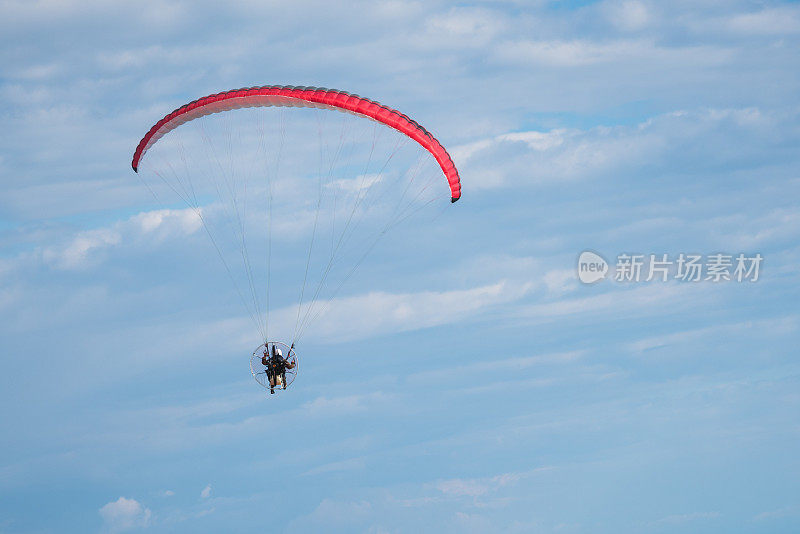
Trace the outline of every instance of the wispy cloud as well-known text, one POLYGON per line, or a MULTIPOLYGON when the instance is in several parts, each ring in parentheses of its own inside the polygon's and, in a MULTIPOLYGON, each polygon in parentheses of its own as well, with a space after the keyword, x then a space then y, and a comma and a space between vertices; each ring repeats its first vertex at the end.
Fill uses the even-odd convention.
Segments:
POLYGON ((797 333, 800 329, 800 317, 791 315, 777 318, 717 325, 680 332, 676 332, 666 335, 650 337, 636 341, 627 345, 630 350, 638 353, 642 353, 655 349, 666 347, 672 347, 696 343, 704 339, 715 338, 722 338, 729 339, 737 337, 744 337, 753 338, 763 336, 790 336, 797 333))
POLYGON ((89 266, 104 250, 120 245, 124 242, 139 241, 145 240, 151 244, 192 234, 203 225, 195 210, 189 209, 183 210, 163 210, 144 212, 106 228, 97 229, 81 232, 64 244, 47 248, 42 251, 42 257, 46 262, 59 269, 79 269, 89 266))
POLYGON ((532 286, 520 286, 506 282, 499 282, 494 284, 475 288, 446 291, 430 291, 406 294, 394 294, 378 292, 317 303, 322 310, 331 309, 314 324, 314 336, 343 341, 382 333, 412 330, 446 324, 461 320, 491 307, 518 300, 526 295, 532 286))
POLYGON ((530 41, 524 40, 509 43, 498 50, 499 59, 505 61, 566 67, 572 67, 642 61, 649 61, 656 57, 660 62, 705 65, 714 65, 723 63, 729 60, 731 52, 723 49, 708 47, 688 47, 684 48, 662 47, 649 40, 616 40, 609 42, 597 42, 581 40, 563 41, 530 41))
POLYGON ((794 126, 785 118, 750 108, 737 109, 714 109, 672 112, 651 118, 631 126, 595 127, 584 130, 558 128, 546 131, 525 131, 501 134, 452 148, 454 157, 461 165, 471 188, 528 187, 577 180, 606 179, 614 173, 623 174, 644 169, 654 172, 669 160, 679 161, 681 166, 697 169, 723 168, 747 160, 748 156, 761 159, 762 150, 775 150, 764 141, 764 135, 778 135, 793 139, 797 137, 794 126), (719 148, 710 154, 706 151, 710 145, 719 148), (702 140, 704 148, 701 152, 695 148, 702 140), (734 152, 732 146, 741 147, 734 152))
POLYGON ((783 6, 779 7, 769 7, 753 12, 733 15, 725 19, 725 25, 735 33, 762 35, 771 35, 775 36, 800 33, 800 10, 795 6, 783 6))
POLYGON ((656 525, 678 525, 696 522, 707 521, 715 519, 722 515, 718 512, 692 512, 694 513, 676 514, 666 516, 657 520, 652 524, 656 525))

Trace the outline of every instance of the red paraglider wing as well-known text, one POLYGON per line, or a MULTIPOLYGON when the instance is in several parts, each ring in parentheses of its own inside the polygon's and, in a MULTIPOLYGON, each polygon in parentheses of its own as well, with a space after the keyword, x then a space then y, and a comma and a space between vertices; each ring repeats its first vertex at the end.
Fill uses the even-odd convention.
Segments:
POLYGON ((263 86, 229 91, 211 95, 198 99, 175 110, 156 123, 140 141, 135 151, 132 162, 132 169, 137 172, 140 160, 151 146, 164 135, 184 123, 199 117, 227 110, 245 107, 279 106, 294 107, 316 107, 343 111, 367 117, 384 124, 402 133, 417 142, 433 156, 442 170, 449 183, 452 203, 461 197, 460 177, 454 163, 445 149, 428 131, 416 122, 400 112, 374 101, 342 91, 311 87, 277 86, 263 86))

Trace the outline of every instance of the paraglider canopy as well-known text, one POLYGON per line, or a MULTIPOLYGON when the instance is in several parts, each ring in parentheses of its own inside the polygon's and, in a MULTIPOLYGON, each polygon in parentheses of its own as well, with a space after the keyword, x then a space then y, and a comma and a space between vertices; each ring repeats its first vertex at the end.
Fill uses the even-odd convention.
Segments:
POLYGON ((451 189, 451 201, 456 202, 461 196, 460 176, 450 156, 438 140, 414 120, 396 110, 374 101, 343 91, 324 88, 292 86, 262 86, 232 90, 207 96, 178 108, 157 122, 142 139, 135 150, 132 162, 132 169, 138 173, 139 162, 150 147, 164 135, 180 125, 199 117, 228 110, 247 107, 283 106, 288 107, 315 107, 347 112, 364 116, 384 124, 406 135, 418 143, 433 155, 446 177, 451 189))

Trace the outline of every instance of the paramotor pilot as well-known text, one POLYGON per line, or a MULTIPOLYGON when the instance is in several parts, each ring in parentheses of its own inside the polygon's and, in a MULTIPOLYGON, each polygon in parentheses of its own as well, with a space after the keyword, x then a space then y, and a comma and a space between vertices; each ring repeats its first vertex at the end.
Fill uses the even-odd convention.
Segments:
POLYGON ((281 349, 271 345, 268 352, 266 347, 260 362, 266 367, 270 390, 270 394, 274 394, 274 388, 281 386, 285 390, 287 386, 286 373, 286 369, 294 369, 295 363, 284 358, 281 349))

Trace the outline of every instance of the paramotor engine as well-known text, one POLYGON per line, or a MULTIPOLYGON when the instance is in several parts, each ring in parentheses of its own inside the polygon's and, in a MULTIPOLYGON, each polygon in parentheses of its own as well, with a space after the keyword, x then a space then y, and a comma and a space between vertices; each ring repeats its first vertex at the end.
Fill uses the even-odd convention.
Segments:
POLYGON ((262 344, 253 351, 250 360, 250 364, 251 372, 256 381, 263 387, 269 389, 285 389, 293 383, 298 371, 298 364, 297 355, 293 348, 283 343, 270 341, 262 344), (276 349, 279 349, 282 357, 286 363, 285 367, 281 369, 283 377, 271 377, 271 373, 269 358, 274 357, 276 349), (269 381, 272 378, 272 385, 269 381))

